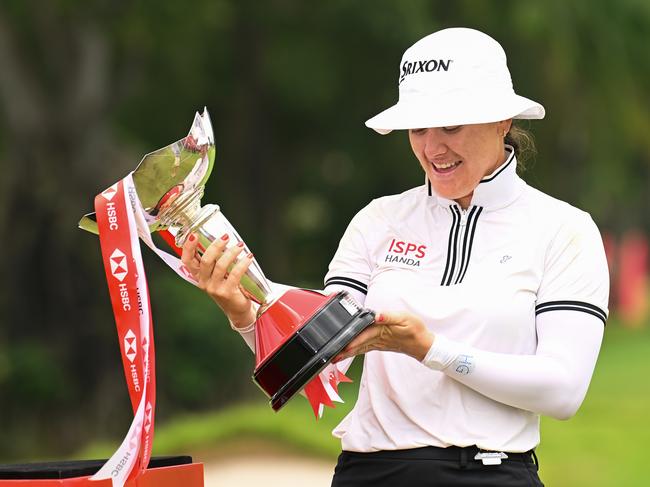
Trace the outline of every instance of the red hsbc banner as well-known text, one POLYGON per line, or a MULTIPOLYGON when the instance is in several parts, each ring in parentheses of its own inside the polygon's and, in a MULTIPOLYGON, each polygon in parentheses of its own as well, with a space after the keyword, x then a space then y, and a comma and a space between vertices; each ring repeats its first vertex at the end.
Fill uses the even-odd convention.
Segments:
POLYGON ((148 288, 141 255, 135 216, 136 206, 130 203, 125 187, 130 181, 130 175, 95 197, 95 205, 102 255, 119 341, 123 366, 134 417, 131 427, 121 446, 93 478, 97 480, 111 478, 114 486, 122 486, 127 480, 138 477, 146 468, 150 459, 154 429, 155 395, 155 354, 153 342, 153 325, 151 317, 148 288))
MULTIPOLYGON (((123 367, 134 417, 128 432, 120 446, 106 463, 91 479, 96 480, 111 479, 114 487, 123 487, 127 481, 138 477, 145 471, 150 459, 154 432, 154 423, 156 399, 155 354, 153 339, 153 326, 148 288, 140 247, 139 238, 182 278, 196 286, 196 281, 178 258, 157 248, 152 239, 146 213, 142 207, 130 174, 95 197, 95 208, 102 255, 118 336, 123 367)), ((348 380, 339 364, 330 364, 304 389, 317 417, 321 416, 325 405, 332 407, 333 401, 342 402, 337 390, 337 384, 348 380)), ((169 229, 163 236, 174 250, 179 251, 173 242, 174 236, 169 229)))

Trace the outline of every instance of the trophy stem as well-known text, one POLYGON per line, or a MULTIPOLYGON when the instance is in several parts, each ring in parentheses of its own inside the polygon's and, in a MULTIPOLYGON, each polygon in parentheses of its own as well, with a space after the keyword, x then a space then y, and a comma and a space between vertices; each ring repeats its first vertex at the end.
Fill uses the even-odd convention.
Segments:
POLYGON ((270 307, 280 298, 281 298, 285 291, 281 291, 276 289, 272 289, 266 297, 264 302, 260 303, 258 301, 259 307, 256 316, 258 320, 264 312, 270 307))
MULTIPOLYGON (((200 200, 203 195, 203 188, 201 187, 192 192, 184 193, 176 191, 165 201, 160 205, 159 220, 161 225, 173 228, 177 230, 175 237, 177 247, 182 247, 190 234, 195 234, 199 240, 198 250, 201 255, 215 239, 226 233, 230 236, 228 248, 242 241, 239 235, 222 214, 218 205, 211 204, 201 207, 200 200)), ((241 288, 245 295, 263 307, 267 306, 272 293, 271 287, 255 260, 241 279, 241 288)), ((239 256, 229 267, 226 271, 230 272, 243 256, 239 256)))

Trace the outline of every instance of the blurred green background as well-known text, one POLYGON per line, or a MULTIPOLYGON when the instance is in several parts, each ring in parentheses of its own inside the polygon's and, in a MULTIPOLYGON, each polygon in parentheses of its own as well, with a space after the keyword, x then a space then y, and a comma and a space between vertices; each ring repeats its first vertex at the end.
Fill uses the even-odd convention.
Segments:
MULTIPOLYGON (((398 65, 403 50, 420 37, 441 28, 467 25, 487 32, 503 44, 517 91, 546 105, 547 119, 523 125, 535 134, 539 153, 522 176, 533 186, 589 211, 603 232, 614 240, 632 230, 643 236, 650 232, 650 89, 650 4, 647 0, 447 1, 363 1, 233 0, 159 1, 5 0, 0 4, 0 211, 0 463, 109 452, 123 438, 131 417, 97 239, 75 228, 80 215, 92 209, 93 196, 132 170, 143 154, 185 136, 195 111, 208 106, 215 131, 218 158, 203 201, 218 203, 252 249, 266 274, 275 281, 318 288, 349 218, 374 197, 399 192, 422 183, 421 171, 402 132, 382 137, 365 128, 362 122, 396 100, 398 65)), ((304 399, 273 416, 250 379, 254 358, 208 297, 181 281, 149 252, 145 252, 156 330, 158 395, 156 451, 161 452, 223 449, 234 439, 261 437, 333 459, 339 448, 328 432, 347 408, 343 407, 316 424, 304 399)), ((567 423, 543 421, 541 456, 543 478, 550 485, 645 485, 650 476, 642 473, 645 447, 650 443, 650 337, 644 313, 638 313, 634 329, 617 319, 615 301, 604 347, 588 398, 578 416, 567 423)), ((343 386, 348 408, 353 402, 355 386, 343 386)))

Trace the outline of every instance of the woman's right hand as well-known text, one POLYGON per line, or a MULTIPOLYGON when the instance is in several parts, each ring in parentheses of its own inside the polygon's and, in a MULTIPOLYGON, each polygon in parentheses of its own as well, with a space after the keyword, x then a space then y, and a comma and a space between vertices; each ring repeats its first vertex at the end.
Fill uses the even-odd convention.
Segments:
POLYGON ((244 249, 243 242, 226 249, 229 239, 227 234, 216 240, 206 249, 202 256, 198 252, 199 239, 192 233, 183 245, 181 260, 196 280, 199 288, 207 293, 225 313, 235 327, 240 328, 246 327, 255 321, 256 315, 252 301, 240 290, 240 280, 253 261, 253 254, 250 253, 239 260, 229 273, 228 268, 233 264, 244 249))

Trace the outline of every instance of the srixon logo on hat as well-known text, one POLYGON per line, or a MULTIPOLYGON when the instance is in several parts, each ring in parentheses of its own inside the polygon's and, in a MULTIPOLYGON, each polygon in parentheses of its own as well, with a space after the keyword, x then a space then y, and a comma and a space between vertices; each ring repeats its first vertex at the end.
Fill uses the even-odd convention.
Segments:
POLYGON ((399 82, 400 83, 404 80, 406 76, 413 74, 428 72, 448 71, 452 60, 450 59, 445 60, 441 59, 431 59, 427 60, 419 60, 411 62, 407 61, 404 61, 401 68, 401 74, 399 82))

